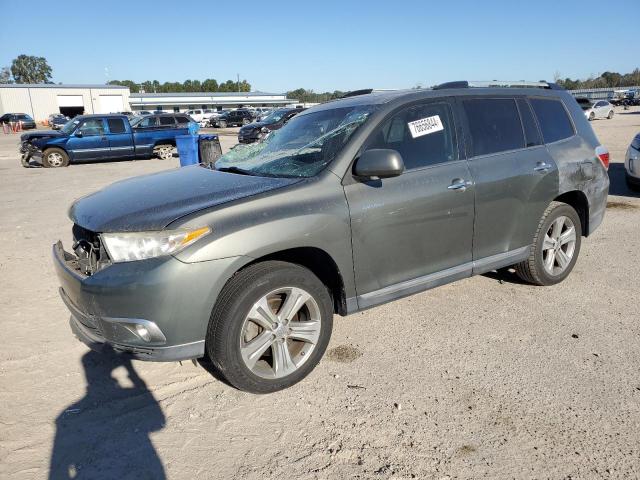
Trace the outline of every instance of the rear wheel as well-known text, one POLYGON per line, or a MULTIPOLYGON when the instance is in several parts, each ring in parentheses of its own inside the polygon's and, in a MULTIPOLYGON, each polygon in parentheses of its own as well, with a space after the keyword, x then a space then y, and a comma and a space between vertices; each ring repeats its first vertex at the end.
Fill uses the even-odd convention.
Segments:
POLYGON ((246 118, 243 118, 242 123, 244 125, 248 125, 250 122, 250 120, 246 118))
POLYGON ((173 158, 174 150, 174 145, 157 145, 153 150, 154 156, 162 160, 168 160, 173 158))
POLYGON ((577 260, 581 244, 581 236, 582 228, 579 216, 575 210, 567 204, 553 201, 545 211, 540 221, 528 259, 514 266, 517 274, 523 280, 533 284, 545 286, 556 284, 565 279, 571 272, 577 260))
POLYGON ((631 177, 627 174, 625 174, 625 180, 627 185, 630 190, 635 191, 640 191, 640 180, 636 180, 631 177))
POLYGON ((589 121, 593 121, 595 118, 595 113, 593 112, 591 112, 588 119, 589 121))
POLYGON ((42 163, 44 167, 48 168, 52 168, 63 167, 68 166, 69 162, 69 158, 67 154, 64 150, 57 148, 51 148, 46 150, 43 154, 42 159, 42 163))
POLYGON ((227 122, 223 120, 219 122, 219 128, 226 128, 227 126, 227 122))
POLYGON ((331 297, 327 288, 311 271, 298 265, 275 261, 269 261, 249 266, 232 277, 222 291, 212 313, 206 339, 206 351, 217 372, 238 389, 256 393, 269 393, 289 387, 306 377, 318 363, 325 351, 331 335, 333 311, 331 297))

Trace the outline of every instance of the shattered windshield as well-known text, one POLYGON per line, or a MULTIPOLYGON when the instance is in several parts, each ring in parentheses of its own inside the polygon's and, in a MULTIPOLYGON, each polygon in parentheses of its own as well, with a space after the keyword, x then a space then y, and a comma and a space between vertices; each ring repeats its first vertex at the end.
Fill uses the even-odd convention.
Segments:
POLYGON ((214 165, 217 170, 261 176, 292 177, 310 177, 316 175, 332 161, 355 132, 368 118, 377 107, 373 105, 359 105, 348 107, 331 109, 295 116, 281 129, 271 133, 265 142, 238 146, 220 158, 214 165))

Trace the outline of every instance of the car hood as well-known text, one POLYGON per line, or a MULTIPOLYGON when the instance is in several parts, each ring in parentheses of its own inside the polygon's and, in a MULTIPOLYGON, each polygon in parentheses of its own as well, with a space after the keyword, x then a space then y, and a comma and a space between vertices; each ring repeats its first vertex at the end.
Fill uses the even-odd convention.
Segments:
POLYGON ((67 136, 60 131, 52 130, 41 130, 36 132, 26 133, 22 134, 20 138, 22 142, 37 139, 52 137, 56 137, 67 136))
POLYGON ((184 216, 201 210, 297 183, 302 179, 261 177, 222 172, 199 166, 191 166, 120 181, 76 201, 69 210, 69 216, 74 223, 94 232, 112 232, 161 230, 174 221, 184 216))

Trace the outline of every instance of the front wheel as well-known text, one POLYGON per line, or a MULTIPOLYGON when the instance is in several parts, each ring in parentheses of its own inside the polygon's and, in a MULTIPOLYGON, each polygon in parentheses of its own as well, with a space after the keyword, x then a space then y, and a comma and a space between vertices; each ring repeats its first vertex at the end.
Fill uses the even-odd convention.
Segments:
POLYGON ((325 352, 331 335, 333 311, 331 297, 327 288, 311 271, 298 265, 277 261, 268 261, 249 266, 232 277, 222 291, 211 315, 206 340, 206 351, 216 370, 238 389, 254 393, 269 393, 290 387, 304 378, 312 371, 325 352))
POLYGON ((614 111, 612 110, 611 110, 608 115, 607 117, 608 119, 612 119, 614 115, 614 111))
POLYGON ((580 219, 576 211, 570 205, 553 201, 545 211, 540 221, 528 259, 514 266, 517 274, 522 280, 536 285, 547 286, 561 282, 570 274, 577 260, 580 249, 582 228, 580 219))
POLYGON ((218 124, 220 129, 221 128, 226 128, 227 126, 227 122, 225 121, 221 121, 218 124))
POLYGON ((593 121, 595 118, 595 113, 593 112, 591 112, 588 118, 589 121, 593 121))
POLYGON ((51 148, 46 150, 43 154, 42 159, 42 163, 45 168, 51 168, 64 167, 68 166, 69 162, 69 158, 67 154, 64 150, 57 148, 51 148))

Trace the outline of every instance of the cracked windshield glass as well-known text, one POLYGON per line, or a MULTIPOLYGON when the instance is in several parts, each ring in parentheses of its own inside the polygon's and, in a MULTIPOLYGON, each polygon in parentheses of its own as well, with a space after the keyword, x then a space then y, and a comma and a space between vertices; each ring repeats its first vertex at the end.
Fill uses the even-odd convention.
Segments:
POLYGON ((332 161, 357 129, 365 122, 376 107, 372 105, 360 105, 351 107, 337 108, 296 116, 281 129, 271 133, 264 142, 248 145, 238 146, 220 158, 214 165, 217 170, 250 175, 282 177, 310 177, 316 175, 332 161))

